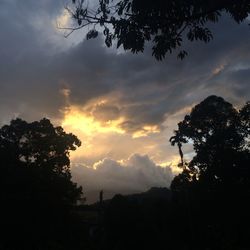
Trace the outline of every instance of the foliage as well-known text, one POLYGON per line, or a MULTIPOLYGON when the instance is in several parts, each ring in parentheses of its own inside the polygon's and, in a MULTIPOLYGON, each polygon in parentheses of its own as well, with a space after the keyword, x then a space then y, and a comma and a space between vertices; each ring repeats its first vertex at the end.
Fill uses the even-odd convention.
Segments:
POLYGON ((185 38, 192 42, 198 40, 206 43, 210 41, 213 37, 208 25, 210 23, 217 23, 221 17, 223 13, 228 13, 238 24, 247 18, 250 12, 250 0, 240 0, 236 1, 232 0, 207 1, 195 0, 157 0, 153 1, 147 0, 100 0, 96 8, 92 9, 88 6, 87 0, 72 0, 73 4, 73 8, 66 7, 71 14, 76 23, 76 27, 70 29, 70 33, 77 29, 88 27, 87 39, 96 38, 98 34, 96 26, 100 26, 105 37, 105 42, 108 47, 112 46, 112 41, 117 40, 117 49, 122 45, 125 50, 129 50, 134 53, 143 52, 145 46, 145 42, 151 41, 153 45, 152 50, 156 59, 162 60, 167 53, 171 53, 176 50, 178 51, 178 57, 182 59, 187 55, 187 51, 182 49, 182 43, 185 38))
POLYGON ((1 164, 0 187, 0 195, 2 211, 1 216, 2 227, 5 237, 5 241, 0 242, 8 249, 7 244, 12 250, 14 244, 19 245, 19 249, 25 248, 37 249, 42 246, 46 249, 57 249, 56 245, 60 245, 60 241, 66 240, 63 235, 70 234, 70 209, 81 197, 83 189, 71 181, 71 176, 69 166, 69 151, 74 150, 80 145, 80 141, 72 134, 68 134, 60 127, 54 127, 48 119, 29 123, 20 119, 16 119, 11 121, 10 125, 6 125, 0 128, 0 150, 1 164), (10 240, 14 237, 14 241, 10 240), (37 244, 35 248, 33 244, 37 244))
POLYGON ((178 146, 184 143, 192 142, 194 150, 196 154, 187 167, 192 175, 191 179, 209 179, 209 181, 220 183, 224 181, 229 177, 228 175, 230 168, 235 171, 245 171, 240 167, 246 168, 242 162, 249 153, 249 133, 250 129, 249 122, 250 118, 249 105, 249 101, 239 112, 229 103, 225 101, 220 97, 214 96, 210 96, 193 108, 191 114, 186 116, 183 121, 178 124, 178 130, 175 131, 175 135, 169 139, 173 145, 178 144, 178 146))
POLYGON ((235 109, 230 103, 226 102, 223 98, 215 96, 210 96, 194 107, 189 115, 185 116, 184 120, 180 122, 174 136, 170 138, 172 145, 182 145, 186 143, 192 144, 194 149, 195 155, 190 162, 182 161, 183 172, 174 178, 172 182, 171 187, 178 202, 182 203, 185 208, 187 216, 186 222, 189 226, 190 236, 191 242, 204 245, 205 240, 209 249, 235 249, 248 248, 249 246, 247 238, 250 232, 248 226, 250 219, 248 215, 250 194, 250 146, 249 148, 250 131, 249 120, 250 122, 249 102, 240 110, 235 109))

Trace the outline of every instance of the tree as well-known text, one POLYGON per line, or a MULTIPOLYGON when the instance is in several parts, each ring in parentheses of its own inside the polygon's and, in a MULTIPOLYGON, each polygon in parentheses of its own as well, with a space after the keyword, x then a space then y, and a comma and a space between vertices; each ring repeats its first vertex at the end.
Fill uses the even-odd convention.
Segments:
POLYGON ((25 248, 37 249, 37 247, 48 249, 52 248, 57 249, 56 244, 67 239, 66 236, 69 232, 70 222, 70 213, 71 207, 82 197, 82 188, 77 186, 77 184, 72 182, 70 170, 69 151, 74 150, 81 144, 77 137, 72 134, 67 134, 62 127, 54 127, 48 119, 29 123, 20 119, 16 119, 11 121, 10 125, 6 125, 0 128, 0 148, 1 166, 0 184, 1 214, 1 226, 5 235, 5 241, 0 242, 4 247, 13 249, 7 244, 16 244, 19 249, 25 248))
POLYGON ((192 143, 195 155, 190 162, 186 162, 182 159, 183 172, 174 178, 172 182, 171 187, 177 199, 181 200, 187 212, 189 218, 187 222, 193 230, 193 234, 197 237, 195 240, 200 248, 199 242, 210 249, 240 249, 240 247, 250 247, 247 239, 250 232, 248 228, 248 224, 250 220, 248 213, 249 209, 250 191, 250 149, 249 145, 250 133, 250 104, 248 101, 242 109, 238 110, 222 98, 215 96, 210 96, 194 107, 189 115, 185 116, 184 120, 178 124, 178 130, 174 131, 174 136, 170 138, 171 144, 181 146, 186 143, 192 143))
MULTIPOLYGON (((224 181, 229 177, 229 167, 233 168, 238 167, 237 171, 240 171, 239 166, 245 168, 240 161, 249 155, 249 132, 250 128, 249 123, 250 117, 249 106, 250 106, 249 102, 240 110, 238 111, 229 103, 223 100, 223 98, 215 96, 210 96, 193 108, 191 114, 186 116, 183 121, 178 124, 178 130, 174 131, 175 135, 169 139, 174 147, 176 143, 180 148, 185 143, 192 142, 194 150, 196 154, 193 159, 189 162, 185 168, 190 170, 193 179, 209 179, 209 181, 219 182, 224 181)), ((182 154, 180 158, 184 158, 182 154)))
POLYGON ((153 45, 152 50, 156 59, 162 60, 166 54, 176 50, 178 51, 178 57, 182 59, 187 55, 187 51, 182 49, 182 45, 184 37, 191 42, 197 40, 207 43, 211 40, 213 36, 208 26, 209 23, 217 23, 221 17, 223 13, 228 13, 238 24, 247 18, 250 12, 250 0, 223 0, 213 1, 209 0, 205 1, 199 0, 157 0, 153 1, 147 0, 100 0, 95 9, 89 8, 87 0, 72 0, 73 4, 73 8, 67 7, 67 9, 75 21, 75 27, 69 28, 69 34, 75 30, 88 27, 87 39, 94 38, 98 36, 97 26, 100 26, 105 37, 105 42, 108 47, 112 46, 112 41, 117 40, 117 49, 122 45, 125 50, 129 50, 134 53, 143 52, 146 42, 151 41, 153 45))

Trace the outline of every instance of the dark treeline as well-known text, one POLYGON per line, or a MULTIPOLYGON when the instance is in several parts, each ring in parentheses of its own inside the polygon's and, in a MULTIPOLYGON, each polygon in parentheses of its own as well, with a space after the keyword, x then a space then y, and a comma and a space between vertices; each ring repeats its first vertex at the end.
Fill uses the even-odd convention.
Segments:
POLYGON ((102 192, 100 202, 92 205, 76 205, 83 199, 82 188, 72 182, 69 166, 69 150, 75 150, 80 145, 80 141, 74 135, 65 133, 61 127, 54 127, 49 120, 44 119, 38 122, 28 123, 20 119, 14 120, 0 129, 0 146, 1 166, 0 185, 1 211, 0 215, 1 223, 1 233, 0 249, 35 249, 106 249, 112 250, 139 249, 160 249, 181 250, 200 249, 250 249, 250 168, 250 135, 250 102, 246 103, 239 111, 219 96, 210 96, 193 108, 190 114, 181 121, 170 140, 173 146, 177 145, 180 155, 180 165, 182 172, 173 179, 170 189, 162 188, 152 188, 147 192, 140 194, 127 196, 117 195, 109 201, 102 201, 102 192), (192 160, 187 162, 183 153, 184 144, 192 144, 195 154, 192 160))

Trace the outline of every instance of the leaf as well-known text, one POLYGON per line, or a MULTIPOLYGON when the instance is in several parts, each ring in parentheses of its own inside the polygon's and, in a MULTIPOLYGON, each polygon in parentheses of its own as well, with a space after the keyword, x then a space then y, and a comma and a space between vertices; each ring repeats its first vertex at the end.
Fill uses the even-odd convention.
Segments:
POLYGON ((82 22, 82 20, 80 19, 78 19, 78 25, 81 26, 82 22))
POLYGON ((181 50, 183 51, 180 51, 177 57, 179 57, 177 58, 183 60, 188 54, 185 50, 181 50))
POLYGON ((122 39, 119 39, 117 43, 117 48, 119 48, 120 47, 122 43, 122 39))
POLYGON ((107 35, 105 41, 105 43, 107 47, 111 47, 112 45, 112 37, 109 35, 107 35))
POLYGON ((96 38, 98 35, 98 31, 97 31, 94 29, 91 30, 87 33, 86 38, 88 40, 94 38, 96 38))
POLYGON ((106 27, 105 26, 103 33, 106 37, 109 33, 109 29, 106 27))

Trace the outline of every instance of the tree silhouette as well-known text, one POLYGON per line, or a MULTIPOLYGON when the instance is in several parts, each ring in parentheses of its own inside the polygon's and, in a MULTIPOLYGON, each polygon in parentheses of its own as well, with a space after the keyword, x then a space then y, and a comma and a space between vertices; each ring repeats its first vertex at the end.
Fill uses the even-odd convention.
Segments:
POLYGON ((178 130, 174 131, 175 135, 170 139, 173 145, 187 143, 192 143, 196 154, 190 162, 185 165, 182 173, 174 178, 171 185, 176 197, 185 204, 185 208, 189 218, 186 222, 190 224, 190 231, 193 230, 193 234, 198 247, 197 249, 201 249, 201 245, 210 249, 234 249, 249 248, 249 244, 247 239, 250 232, 248 228, 248 224, 250 220, 248 213, 250 196, 250 157, 249 136, 250 128, 249 124, 250 118, 250 106, 248 101, 241 110, 236 110, 230 103, 226 102, 223 98, 215 96, 210 96, 202 102, 194 107, 189 115, 185 116, 184 120, 178 124, 178 130))
POLYGON ((4 237, 0 244, 0 248, 7 249, 40 249, 57 249, 57 246, 68 241, 70 233, 70 212, 71 208, 81 197, 83 189, 72 182, 69 166, 69 151, 74 150, 81 144, 77 137, 72 134, 68 134, 60 127, 54 127, 48 119, 29 123, 20 119, 16 119, 11 121, 10 125, 6 125, 0 128, 0 147, 1 171, 0 180, 1 218, 1 225, 4 237))
POLYGON ((68 35, 75 30, 88 27, 87 39, 94 38, 98 36, 97 26, 100 26, 105 37, 105 42, 108 47, 112 46, 112 41, 117 40, 117 49, 122 45, 125 50, 129 50, 135 53, 142 52, 145 46, 145 42, 151 41, 153 45, 152 50, 154 55, 158 60, 162 60, 166 54, 176 50, 178 51, 178 57, 182 59, 187 55, 186 51, 182 49, 182 43, 185 38, 192 42, 196 40, 202 41, 206 43, 212 39, 212 34, 208 27, 208 23, 214 23, 218 22, 223 13, 228 13, 238 24, 246 19, 250 12, 250 0, 221 0, 215 1, 187 0, 158 0, 154 1, 144 0, 99 0, 97 7, 93 9, 89 7, 88 1, 84 0, 72 0, 73 4, 73 8, 66 8, 71 14, 75 21, 76 26, 69 29, 68 35))
POLYGON ((184 120, 178 124, 178 130, 175 131, 175 135, 170 138, 172 145, 182 146, 183 143, 192 142, 196 155, 188 165, 188 167, 192 174, 192 179, 207 179, 216 183, 224 181, 228 178, 229 168, 241 165, 240 160, 245 158, 245 157, 249 152, 249 123, 250 115, 248 102, 239 112, 229 103, 225 101, 220 97, 214 96, 210 96, 193 108, 191 114, 186 116, 184 120), (237 156, 234 154, 241 155, 241 157, 235 157, 237 156))

